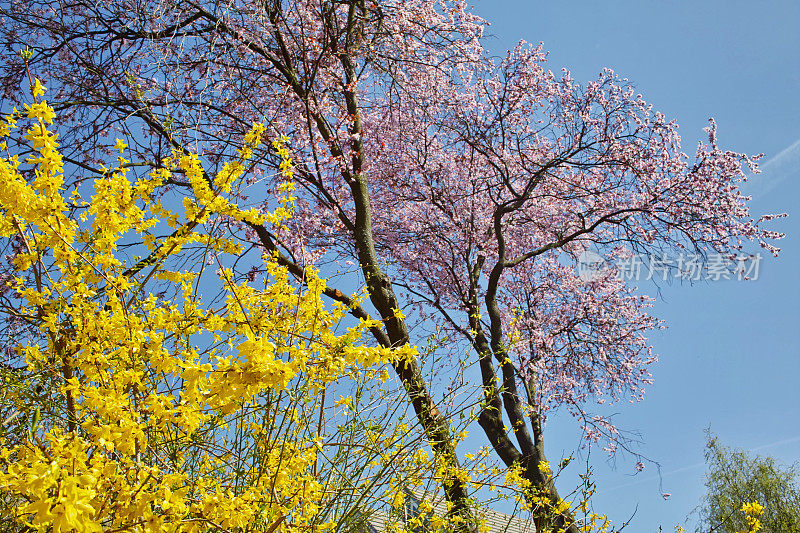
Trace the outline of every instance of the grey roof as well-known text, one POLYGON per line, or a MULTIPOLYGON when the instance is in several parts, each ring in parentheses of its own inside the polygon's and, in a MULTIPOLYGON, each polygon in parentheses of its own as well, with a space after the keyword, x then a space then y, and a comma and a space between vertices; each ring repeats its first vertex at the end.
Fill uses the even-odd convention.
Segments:
MULTIPOLYGON (((536 529, 532 521, 513 516, 490 509, 477 509, 477 515, 480 519, 485 520, 489 533, 535 533, 536 529)), ((403 521, 398 517, 389 515, 385 510, 373 509, 370 513, 367 524, 368 533, 384 533, 390 531, 390 525, 403 521)), ((426 495, 420 491, 406 492, 406 515, 412 517, 417 515, 419 502, 426 495)), ((444 516, 447 510, 446 503, 442 497, 428 498, 437 516, 444 516)))

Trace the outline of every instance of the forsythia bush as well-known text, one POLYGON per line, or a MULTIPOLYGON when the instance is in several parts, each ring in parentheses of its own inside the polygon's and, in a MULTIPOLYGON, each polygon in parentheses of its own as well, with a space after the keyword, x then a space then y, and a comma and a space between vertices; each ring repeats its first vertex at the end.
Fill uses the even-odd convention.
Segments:
MULTIPOLYGON (((251 531, 323 531, 335 525, 316 516, 332 489, 322 484, 315 472, 322 446, 316 425, 308 420, 309 408, 324 388, 344 377, 362 375, 372 367, 412 352, 410 347, 391 350, 361 345, 362 332, 374 325, 363 321, 346 328, 340 324, 347 308, 326 308, 320 298, 326 283, 311 270, 301 288, 269 257, 266 282, 260 288, 223 268, 218 257, 238 252, 238 243, 198 229, 213 224, 214 217, 271 224, 276 233, 291 215, 291 162, 281 165, 287 179, 278 208, 266 215, 240 208, 227 197, 265 133, 259 123, 248 133, 237 158, 209 179, 195 154, 175 151, 145 178, 130 180, 124 142, 118 140, 119 159, 113 168, 65 196, 64 167, 57 136, 50 128, 56 113, 42 97, 45 91, 39 80, 31 80, 33 103, 4 117, 0 131, 0 238, 15 243, 14 276, 4 280, 4 323, 21 325, 13 350, 30 375, 46 376, 57 410, 54 416, 43 417, 23 387, 4 387, 3 401, 23 413, 38 413, 15 439, 7 430, 0 445, 0 518, 35 531, 227 531, 237 527, 251 531), (194 189, 180 214, 162 206, 153 192, 176 173, 194 189), (215 262, 221 265, 213 279, 223 296, 206 305, 199 296, 210 273, 201 266, 215 262), (193 263, 179 253, 189 245, 206 251, 201 263, 193 263), (145 259, 129 258, 125 247, 134 242, 146 248, 145 259)), ((283 154, 280 138, 274 145, 283 154)))

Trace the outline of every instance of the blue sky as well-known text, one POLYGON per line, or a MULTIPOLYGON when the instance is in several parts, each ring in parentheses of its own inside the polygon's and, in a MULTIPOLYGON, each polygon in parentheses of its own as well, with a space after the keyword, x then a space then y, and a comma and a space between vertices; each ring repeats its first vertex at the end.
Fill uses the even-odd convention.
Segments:
MULTIPOLYGON (((692 154, 709 117, 717 119, 719 145, 739 152, 764 154, 763 173, 747 183, 753 214, 788 212, 791 217, 778 221, 773 228, 787 233, 779 260, 766 257, 760 266, 759 279, 751 282, 720 282, 664 287, 654 312, 667 323, 668 329, 651 338, 661 360, 653 369, 655 381, 643 403, 619 405, 617 421, 622 428, 640 433, 640 451, 661 464, 661 477, 653 464, 634 477, 633 461, 622 457, 610 465, 600 451, 592 456, 599 490, 595 502, 597 510, 608 514, 618 526, 636 512, 627 532, 673 531, 674 524, 693 525, 685 519, 704 493, 703 430, 709 425, 725 444, 767 454, 787 463, 800 460, 800 387, 796 386, 800 373, 800 222, 800 97, 800 2, 684 1, 581 1, 474 0, 475 12, 490 21, 488 46, 499 55, 521 40, 545 43, 551 71, 569 68, 577 80, 590 81, 605 66, 630 79, 651 104, 679 123, 685 152, 692 154), (661 492, 673 494, 666 501, 661 492)), ((549 423, 548 452, 552 459, 571 452, 576 446, 575 421, 556 418, 549 423)), ((654 293, 654 288, 642 282, 642 289, 654 293)))

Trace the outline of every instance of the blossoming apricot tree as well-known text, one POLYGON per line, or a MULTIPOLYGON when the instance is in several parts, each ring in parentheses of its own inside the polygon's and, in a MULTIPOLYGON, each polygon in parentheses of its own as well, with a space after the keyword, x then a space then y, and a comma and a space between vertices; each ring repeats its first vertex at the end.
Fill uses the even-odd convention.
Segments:
MULTIPOLYGON (((478 422, 499 458, 557 503, 560 499, 552 480, 539 466, 545 462, 543 425, 548 411, 560 405, 580 417, 587 439, 607 438, 610 451, 620 443, 612 422, 588 411, 592 402, 641 397, 650 377, 646 367, 655 360, 645 335, 660 324, 647 313, 648 303, 612 273, 585 282, 574 273, 572 261, 589 248, 608 258, 623 258, 642 250, 741 254, 747 241, 757 241, 776 254, 770 240, 781 236, 751 218, 738 185, 755 159, 719 148, 714 122, 691 158, 682 151, 676 125, 645 102, 625 81, 607 69, 593 82, 581 86, 566 71, 558 76, 546 69, 543 49, 522 43, 502 59, 492 58, 480 43, 485 24, 459 0, 316 0, 111 2, 78 0, 55 8, 50 2, 9 2, 2 10, 5 43, 11 47, 34 46, 31 62, 56 92, 56 107, 70 122, 65 161, 91 172, 117 129, 127 133, 138 161, 157 172, 174 149, 196 154, 214 174, 223 170, 235 140, 257 121, 292 138, 285 148, 293 161, 299 211, 290 229, 278 235, 257 218, 230 217, 214 229, 261 254, 265 249, 298 280, 309 262, 332 270, 354 264, 350 279, 365 286, 369 301, 356 306, 341 288, 326 287, 323 295, 349 306, 354 317, 371 320, 373 340, 383 348, 405 346, 433 323, 442 325, 450 336, 440 352, 465 352, 480 371, 478 422)), ((417 358, 393 365, 435 452, 458 470, 447 413, 427 383, 417 358)), ((251 174, 232 189, 241 201, 267 213, 281 179, 251 174)), ((455 516, 469 517, 468 484, 455 473, 444 478, 445 491, 455 516)), ((173 191, 196 191, 199 182, 188 168, 159 184, 173 191)), ((253 148, 253 161, 278 169, 286 162, 267 145, 253 148)), ((24 69, 10 57, 2 67, 8 97, 24 69)), ((556 525, 578 531, 568 509, 556 525)), ((266 270, 254 260, 241 260, 254 276, 266 270)), ((536 516, 540 498, 530 491, 529 502, 536 516)))

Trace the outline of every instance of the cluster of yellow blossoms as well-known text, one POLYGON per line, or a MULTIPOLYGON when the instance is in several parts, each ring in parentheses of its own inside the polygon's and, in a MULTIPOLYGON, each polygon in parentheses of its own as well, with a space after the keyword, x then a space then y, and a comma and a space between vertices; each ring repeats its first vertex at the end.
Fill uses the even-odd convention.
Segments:
MULTIPOLYGON (((321 441, 300 415, 310 397, 339 379, 414 353, 410 346, 392 350, 362 345, 362 333, 379 324, 362 321, 346 328, 340 323, 348 310, 338 305, 327 309, 320 298, 327 284, 310 268, 302 288, 269 255, 263 259, 267 281, 262 288, 235 279, 232 270, 221 268, 216 279, 222 295, 211 308, 199 296, 203 268, 181 270, 181 249, 193 244, 210 258, 239 250, 235 243, 198 229, 219 217, 278 226, 291 215, 290 185, 284 187, 281 207, 268 214, 242 209, 226 197, 266 132, 262 124, 252 127, 236 160, 225 164, 213 180, 208 178, 196 154, 176 152, 148 175, 131 182, 122 141, 117 141, 118 163, 94 180, 89 203, 76 191, 64 198, 64 165, 55 133, 48 130, 56 115, 46 101, 39 101, 45 90, 37 79, 31 84, 34 103, 3 118, 0 136, 0 239, 15 239, 25 244, 13 260, 18 275, 8 283, 19 306, 12 312, 33 326, 32 333, 15 347, 29 372, 48 377, 54 401, 63 406, 57 419, 43 420, 15 444, 0 439, 0 512, 35 531, 224 531, 239 527, 258 532, 324 530, 334 525, 317 515, 328 492, 315 474, 321 441), (194 190, 180 215, 161 205, 151 194, 177 171, 194 190), (31 122, 24 136, 32 155, 23 161, 9 150, 6 140, 24 119, 31 122), (148 257, 131 261, 118 249, 121 243, 139 242, 148 257), (174 229, 166 238, 157 236, 170 226, 174 229)), ((20 392, 18 410, 36 410, 20 392)), ((283 174, 290 177, 291 161, 284 157, 283 174)))
POLYGON ((762 525, 758 517, 762 515, 764 511, 764 507, 757 502, 744 503, 741 509, 745 516, 745 520, 748 530, 741 533, 754 533, 762 529, 762 525))

